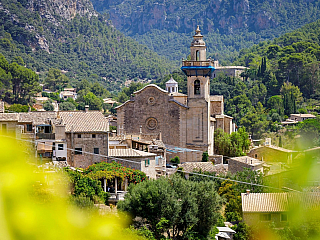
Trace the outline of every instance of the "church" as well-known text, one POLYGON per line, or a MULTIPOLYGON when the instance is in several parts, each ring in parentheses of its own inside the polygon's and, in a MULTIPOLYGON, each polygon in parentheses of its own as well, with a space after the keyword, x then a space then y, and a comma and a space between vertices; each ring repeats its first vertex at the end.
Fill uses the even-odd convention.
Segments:
POLYGON ((178 84, 172 77, 166 84, 166 90, 162 89, 156 85, 152 84, 146 86, 140 90, 135 92, 131 99, 116 108, 118 120, 117 123, 118 134, 137 134, 141 133, 156 136, 160 135, 163 142, 166 146, 175 147, 186 150, 171 155, 169 158, 178 155, 181 162, 196 162, 201 161, 203 151, 208 151, 209 156, 214 155, 214 130, 220 128, 229 133, 234 131, 231 117, 224 114, 224 103, 223 96, 218 95, 210 96, 210 78, 215 70, 214 65, 214 61, 206 58, 206 45, 198 25, 190 47, 191 53, 191 60, 183 60, 181 69, 187 76, 187 95, 178 92, 178 84))

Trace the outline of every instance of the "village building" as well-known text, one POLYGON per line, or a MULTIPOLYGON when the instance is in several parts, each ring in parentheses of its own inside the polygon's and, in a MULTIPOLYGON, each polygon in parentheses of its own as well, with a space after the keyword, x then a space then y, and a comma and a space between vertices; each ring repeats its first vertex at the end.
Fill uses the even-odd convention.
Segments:
POLYGON ((152 179, 156 179, 157 175, 156 168, 156 156, 158 156, 154 153, 146 152, 128 148, 126 149, 110 149, 109 152, 109 157, 108 161, 111 162, 113 161, 121 163, 122 166, 131 168, 142 171, 146 174, 148 178, 152 179))
POLYGON ((85 168, 90 165, 106 160, 106 156, 108 155, 107 151, 108 143, 107 145, 109 127, 107 119, 104 116, 100 111, 89 111, 87 105, 85 111, 59 111, 57 118, 60 119, 60 125, 65 127, 65 138, 67 142, 68 150, 68 156, 67 161, 70 166, 76 167, 85 168))
POLYGON ((265 162, 281 162, 285 163, 290 164, 294 161, 292 160, 300 153, 297 151, 291 150, 276 146, 272 145, 271 142, 271 138, 267 138, 265 143, 264 145, 255 147, 251 149, 249 153, 247 153, 248 156, 254 158, 258 159, 265 162))
POLYGON ((288 119, 299 122, 303 121, 307 119, 314 119, 317 117, 312 114, 290 114, 290 118, 288 119))
POLYGON ((64 90, 59 93, 59 97, 63 99, 63 100, 67 100, 69 98, 73 98, 71 99, 75 100, 77 99, 77 95, 76 90, 75 88, 64 88, 64 90))
MULTIPOLYGON (((319 192, 295 192, 273 193, 252 193, 248 190, 246 193, 242 193, 241 196, 242 203, 243 221, 250 226, 269 225, 272 223, 277 227, 285 227, 292 218, 291 213, 294 213, 294 211, 309 212, 318 211, 319 209, 320 196, 319 192)), ((309 215, 309 219, 313 218, 309 215)))
POLYGON ((223 240, 228 239, 232 240, 233 238, 233 236, 236 232, 232 229, 228 227, 217 227, 217 228, 219 232, 215 235, 215 239, 218 240, 223 240))
POLYGON ((242 193, 241 195, 242 203, 243 221, 250 226, 254 225, 256 226, 259 224, 269 224, 273 222, 278 226, 285 226, 288 220, 288 215, 287 213, 289 209, 288 204, 288 200, 287 193, 251 193, 248 190, 247 193, 242 193))
POLYGON ((176 154, 184 162, 191 161, 196 162, 200 160, 203 152, 207 151, 210 157, 214 154, 214 130, 220 126, 225 132, 231 133, 233 130, 232 118, 224 114, 223 103, 223 96, 210 96, 210 77, 214 70, 214 62, 206 57, 206 46, 202 36, 198 27, 191 43, 191 60, 184 60, 181 68, 187 76, 187 95, 178 94, 178 87, 176 82, 170 78, 166 85, 167 90, 162 89, 157 86, 152 84, 146 86, 140 90, 135 92, 131 99, 116 108, 118 120, 117 125, 118 134, 133 135, 140 133, 154 135, 158 135, 161 133, 163 144, 188 149, 192 149, 195 151, 182 151, 176 154))
POLYGON ((219 76, 219 74, 224 74, 222 75, 233 77, 240 78, 242 73, 249 68, 242 66, 222 66, 218 63, 220 62, 216 60, 214 62, 214 66, 215 70, 212 75, 213 78, 215 78, 219 76))
POLYGON ((247 156, 242 156, 238 157, 233 157, 229 158, 228 163, 228 170, 233 174, 242 171, 247 168, 253 171, 261 171, 259 172, 263 173, 263 166, 264 162, 260 160, 247 156))
POLYGON ((203 173, 215 173, 221 175, 226 175, 228 170, 228 166, 223 164, 217 164, 215 165, 211 162, 184 162, 186 163, 178 164, 179 169, 183 169, 182 170, 186 179, 188 179, 191 173, 195 171, 199 172, 200 171, 203 173))

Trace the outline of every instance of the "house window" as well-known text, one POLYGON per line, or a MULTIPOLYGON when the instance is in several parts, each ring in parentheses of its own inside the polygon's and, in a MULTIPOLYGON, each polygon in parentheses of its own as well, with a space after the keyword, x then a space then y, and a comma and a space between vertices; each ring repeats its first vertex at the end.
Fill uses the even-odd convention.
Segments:
POLYGON ((81 138, 81 134, 78 134, 77 137, 80 138, 81 138))
POLYGON ((196 95, 200 95, 200 80, 195 80, 194 83, 194 94, 196 95))
POLYGON ((82 148, 75 148, 75 155, 82 155, 82 148))
POLYGON ((5 133, 7 132, 7 124, 2 124, 2 132, 5 133))
POLYGON ((288 217, 287 214, 283 213, 281 215, 281 221, 285 221, 286 222, 288 217))
POLYGON ((99 154, 99 148, 94 148, 94 154, 99 154))
POLYGON ((96 134, 92 134, 92 138, 96 138, 96 134))
POLYGON ((58 144, 58 150, 64 150, 64 148, 63 144, 58 144))
POLYGON ((32 124, 27 124, 26 127, 26 131, 28 132, 32 132, 32 124))
POLYGON ((269 213, 262 213, 264 214, 260 214, 260 221, 271 221, 271 214, 269 213))
POLYGON ((150 160, 149 159, 145 159, 145 167, 148 167, 150 163, 150 160))

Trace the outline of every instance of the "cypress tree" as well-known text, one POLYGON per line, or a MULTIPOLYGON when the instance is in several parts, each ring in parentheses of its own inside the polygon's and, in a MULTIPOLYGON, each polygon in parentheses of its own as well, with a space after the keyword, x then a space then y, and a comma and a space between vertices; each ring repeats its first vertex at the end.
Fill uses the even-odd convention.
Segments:
POLYGON ((280 134, 279 139, 279 147, 282 147, 282 138, 280 134))

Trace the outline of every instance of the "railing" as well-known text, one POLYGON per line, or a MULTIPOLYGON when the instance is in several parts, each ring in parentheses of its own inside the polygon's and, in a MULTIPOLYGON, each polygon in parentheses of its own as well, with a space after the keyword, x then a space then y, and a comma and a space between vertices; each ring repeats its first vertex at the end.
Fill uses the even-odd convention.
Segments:
POLYGON ((26 139, 33 139, 34 137, 34 133, 22 133, 21 136, 21 138, 26 139))
POLYGON ((55 134, 53 133, 36 133, 36 139, 55 139, 55 134))
POLYGON ((190 61, 187 60, 182 62, 183 64, 183 66, 213 66, 213 63, 210 61, 190 61))

